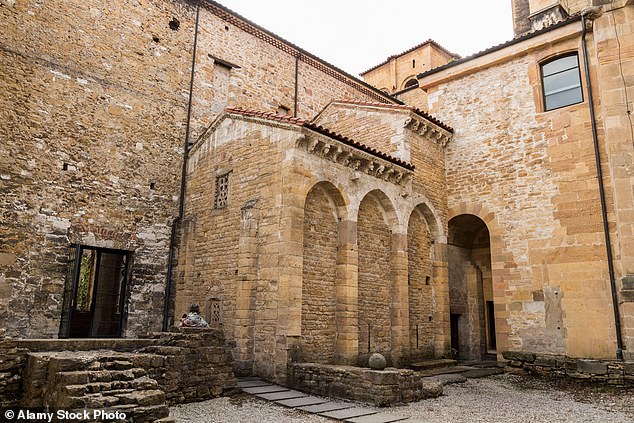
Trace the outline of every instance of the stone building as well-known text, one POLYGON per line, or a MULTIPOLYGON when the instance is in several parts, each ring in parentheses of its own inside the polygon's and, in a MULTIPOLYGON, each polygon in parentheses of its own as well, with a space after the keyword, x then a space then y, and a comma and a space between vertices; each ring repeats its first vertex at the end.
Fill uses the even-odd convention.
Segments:
POLYGON ((0 34, 0 120, 0 191, 0 334, 6 338, 132 338, 167 328, 194 302, 200 303, 206 318, 234 344, 235 372, 285 381, 288 363, 364 364, 370 352, 380 351, 397 367, 428 357, 499 358, 504 352, 598 359, 631 358, 634 345, 634 235, 632 103, 634 96, 634 6, 631 0, 513 0, 515 39, 462 60, 430 40, 367 71, 365 83, 210 0, 68 1, 0 0, 0 15, 6 28, 0 34))
MULTIPOLYGON (((448 260, 453 344, 466 356, 472 356, 475 347, 484 352, 495 344, 497 352, 508 350, 579 357, 605 358, 616 355, 630 357, 634 335, 632 219, 633 202, 632 157, 632 80, 634 65, 633 7, 631 1, 592 1, 513 0, 515 39, 479 53, 418 74, 418 84, 407 89, 407 96, 428 97, 428 111, 457 129, 446 150, 448 218, 448 260)), ((405 100, 405 91, 394 95, 405 100)))

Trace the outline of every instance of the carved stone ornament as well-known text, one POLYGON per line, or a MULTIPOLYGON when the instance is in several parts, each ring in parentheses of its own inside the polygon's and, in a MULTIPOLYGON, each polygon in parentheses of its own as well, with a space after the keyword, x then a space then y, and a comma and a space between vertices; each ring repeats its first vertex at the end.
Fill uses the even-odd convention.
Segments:
POLYGON ((448 131, 422 118, 410 117, 405 121, 403 126, 421 136, 423 136, 430 140, 435 142, 439 145, 444 148, 451 139, 453 135, 448 131))
POLYGON ((356 172, 361 172, 396 185, 405 186, 412 177, 412 171, 389 161, 372 155, 368 153, 330 138, 314 135, 306 135, 298 138, 296 142, 296 147, 325 160, 340 164, 349 168, 356 172))

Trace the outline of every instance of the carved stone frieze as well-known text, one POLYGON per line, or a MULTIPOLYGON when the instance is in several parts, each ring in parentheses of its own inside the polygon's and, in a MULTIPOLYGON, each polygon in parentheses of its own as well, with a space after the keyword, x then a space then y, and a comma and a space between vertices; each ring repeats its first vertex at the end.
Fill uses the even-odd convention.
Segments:
POLYGON ((321 158, 347 167, 356 172, 361 172, 396 185, 405 186, 412 176, 412 171, 389 161, 373 155, 361 150, 335 140, 325 137, 309 135, 299 137, 296 143, 296 147, 321 158))
POLYGON ((448 131, 428 121, 421 117, 412 116, 405 121, 403 126, 408 129, 435 142, 444 148, 452 137, 452 134, 448 131))

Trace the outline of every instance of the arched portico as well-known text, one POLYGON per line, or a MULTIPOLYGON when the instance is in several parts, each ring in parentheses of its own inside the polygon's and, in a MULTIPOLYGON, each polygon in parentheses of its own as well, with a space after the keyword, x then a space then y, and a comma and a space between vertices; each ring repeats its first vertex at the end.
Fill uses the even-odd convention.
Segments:
POLYGON ((473 214, 461 214, 450 219, 448 225, 448 266, 450 307, 451 347, 455 357, 464 360, 479 360, 487 358, 489 354, 496 354, 497 342, 495 323, 495 314, 491 258, 490 232, 484 221, 473 214))
POLYGON ((340 288, 345 284, 345 255, 339 254, 342 238, 339 234, 341 223, 346 215, 345 201, 338 189, 328 182, 320 182, 313 186, 307 194, 304 207, 303 230, 302 302, 301 323, 301 340, 298 360, 331 364, 339 362, 338 358, 345 354, 346 344, 338 342, 338 335, 351 331, 342 313, 346 310, 348 290, 340 288))

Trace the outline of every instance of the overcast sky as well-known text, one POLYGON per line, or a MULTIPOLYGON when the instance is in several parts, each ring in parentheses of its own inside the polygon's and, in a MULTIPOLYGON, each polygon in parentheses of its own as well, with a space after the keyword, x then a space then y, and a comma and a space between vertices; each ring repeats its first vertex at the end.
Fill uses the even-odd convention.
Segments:
POLYGON ((511 0, 446 0, 442 1, 420 0, 310 0, 216 0, 221 4, 294 44, 316 55, 326 61, 356 76, 360 73, 386 60, 388 56, 400 53, 431 38, 451 52, 466 56, 512 39, 511 0))

